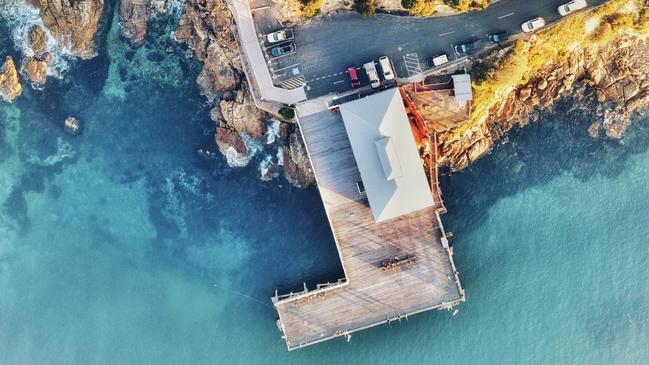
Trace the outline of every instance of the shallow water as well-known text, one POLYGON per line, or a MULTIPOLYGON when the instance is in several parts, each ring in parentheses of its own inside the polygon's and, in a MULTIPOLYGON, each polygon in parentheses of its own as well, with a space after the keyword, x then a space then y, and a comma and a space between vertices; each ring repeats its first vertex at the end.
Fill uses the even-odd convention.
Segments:
POLYGON ((166 36, 149 37, 147 45, 134 53, 117 37, 115 21, 99 58, 77 64, 63 82, 53 82, 45 92, 27 92, 12 105, 0 104, 0 364, 319 364, 342 363, 399 364, 421 363, 556 364, 642 364, 649 358, 649 267, 649 221, 646 214, 649 201, 649 123, 639 119, 623 142, 591 141, 586 134, 587 121, 575 120, 571 113, 556 114, 512 134, 509 142, 464 172, 442 177, 448 214, 443 217, 449 230, 454 231, 455 257, 468 297, 456 316, 444 311, 420 314, 403 323, 374 328, 354 335, 350 343, 340 339, 288 354, 277 329, 270 299, 275 288, 285 290, 340 277, 341 269, 317 189, 299 190, 280 180, 261 182, 257 166, 266 156, 259 154, 247 169, 230 169, 223 158, 204 161, 195 151, 200 148, 215 149, 207 107, 194 84, 198 65, 175 56, 146 58, 166 36), (62 122, 70 114, 83 121, 83 134, 72 138, 62 130, 62 122))

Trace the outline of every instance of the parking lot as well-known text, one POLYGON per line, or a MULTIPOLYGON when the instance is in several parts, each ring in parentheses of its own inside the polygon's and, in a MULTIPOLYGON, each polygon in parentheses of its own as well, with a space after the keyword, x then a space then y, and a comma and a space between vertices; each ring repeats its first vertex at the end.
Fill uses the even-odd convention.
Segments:
MULTIPOLYGON (((461 57, 454 50, 455 45, 476 40, 478 49, 490 44, 486 35, 504 31, 511 35, 521 33, 521 23, 542 15, 548 24, 559 19, 557 7, 566 1, 549 0, 527 1, 502 0, 494 3, 485 11, 467 13, 449 17, 423 18, 398 17, 380 14, 370 18, 363 18, 352 12, 315 18, 303 25, 293 28, 296 51, 287 56, 269 60, 269 70, 280 77, 298 77, 306 83, 307 97, 312 98, 332 93, 341 93, 351 89, 346 71, 349 66, 362 67, 363 63, 373 60, 377 62, 380 56, 388 56, 391 60, 397 77, 405 78, 432 67, 432 57, 444 53, 451 60, 461 57)), ((266 34, 282 28, 272 17, 269 12, 259 11, 254 13, 258 31, 262 37, 266 34)), ((367 77, 361 69, 359 74, 363 86, 368 85, 367 77)), ((589 5, 597 5, 604 0, 590 0, 589 5)))

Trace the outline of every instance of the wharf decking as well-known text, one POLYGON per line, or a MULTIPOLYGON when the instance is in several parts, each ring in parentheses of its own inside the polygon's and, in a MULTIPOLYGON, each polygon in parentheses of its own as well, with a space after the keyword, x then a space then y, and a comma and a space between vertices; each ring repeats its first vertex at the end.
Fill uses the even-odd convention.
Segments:
POLYGON ((464 295, 439 216, 441 201, 434 199, 437 205, 375 225, 366 197, 358 193, 356 184, 361 178, 340 113, 324 111, 301 118, 299 122, 345 274, 337 283, 314 290, 275 296, 273 300, 279 315, 278 323, 290 350, 302 347, 383 323, 404 318, 409 315, 434 308, 449 309, 458 302, 464 300, 464 295))

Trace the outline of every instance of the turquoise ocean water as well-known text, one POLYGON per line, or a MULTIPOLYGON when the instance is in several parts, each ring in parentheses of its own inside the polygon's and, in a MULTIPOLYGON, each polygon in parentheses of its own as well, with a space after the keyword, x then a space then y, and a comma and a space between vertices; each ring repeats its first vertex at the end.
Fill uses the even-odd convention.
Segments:
MULTIPOLYGON (((53 80, 44 92, 28 91, 12 105, 0 104, 0 364, 601 364, 646 364, 649 360, 649 188, 649 123, 639 117, 623 142, 592 140, 587 136, 588 116, 565 112, 545 116, 542 121, 511 134, 508 142, 464 172, 441 177, 449 213, 442 218, 454 233, 455 257, 468 296, 455 316, 448 312, 426 312, 400 324, 375 328, 354 335, 350 343, 340 339, 288 354, 278 332, 270 299, 275 288, 285 290, 340 277, 341 270, 317 190, 293 188, 281 180, 260 182, 257 162, 265 157, 260 153, 247 169, 230 169, 223 159, 203 160, 195 151, 200 148, 214 149, 208 110, 194 83, 199 65, 161 52, 169 38, 160 32, 134 53, 119 40, 115 20, 98 58, 76 64, 62 81, 53 80), (83 134, 72 138, 62 130, 62 121, 71 114, 83 122, 83 134)), ((5 34, 0 36, 0 57, 15 52, 5 34)))

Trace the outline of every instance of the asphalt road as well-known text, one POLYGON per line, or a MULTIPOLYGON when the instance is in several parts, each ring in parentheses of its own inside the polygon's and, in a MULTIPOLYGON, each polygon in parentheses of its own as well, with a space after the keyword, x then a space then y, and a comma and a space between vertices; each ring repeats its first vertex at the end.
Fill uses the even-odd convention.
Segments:
MULTIPOLYGON (((364 63, 386 55, 392 60, 398 77, 409 77, 409 71, 416 72, 418 62, 421 69, 429 68, 431 57, 445 52, 452 60, 454 56, 452 45, 476 39, 483 40, 483 45, 488 45, 486 34, 506 30, 510 35, 521 33, 521 23, 539 16, 543 17, 548 24, 561 18, 556 8, 569 0, 501 0, 494 3, 486 10, 445 17, 436 17, 428 19, 383 15, 367 18, 361 17, 354 13, 346 13, 320 17, 294 29, 297 53, 270 62, 271 71, 297 66, 307 81, 307 96, 312 98, 335 92, 343 92, 351 89, 345 71, 350 64, 360 67, 364 63)), ((588 0, 589 6, 597 6, 606 0, 588 0)), ((364 85, 368 82, 362 78, 364 85)))

